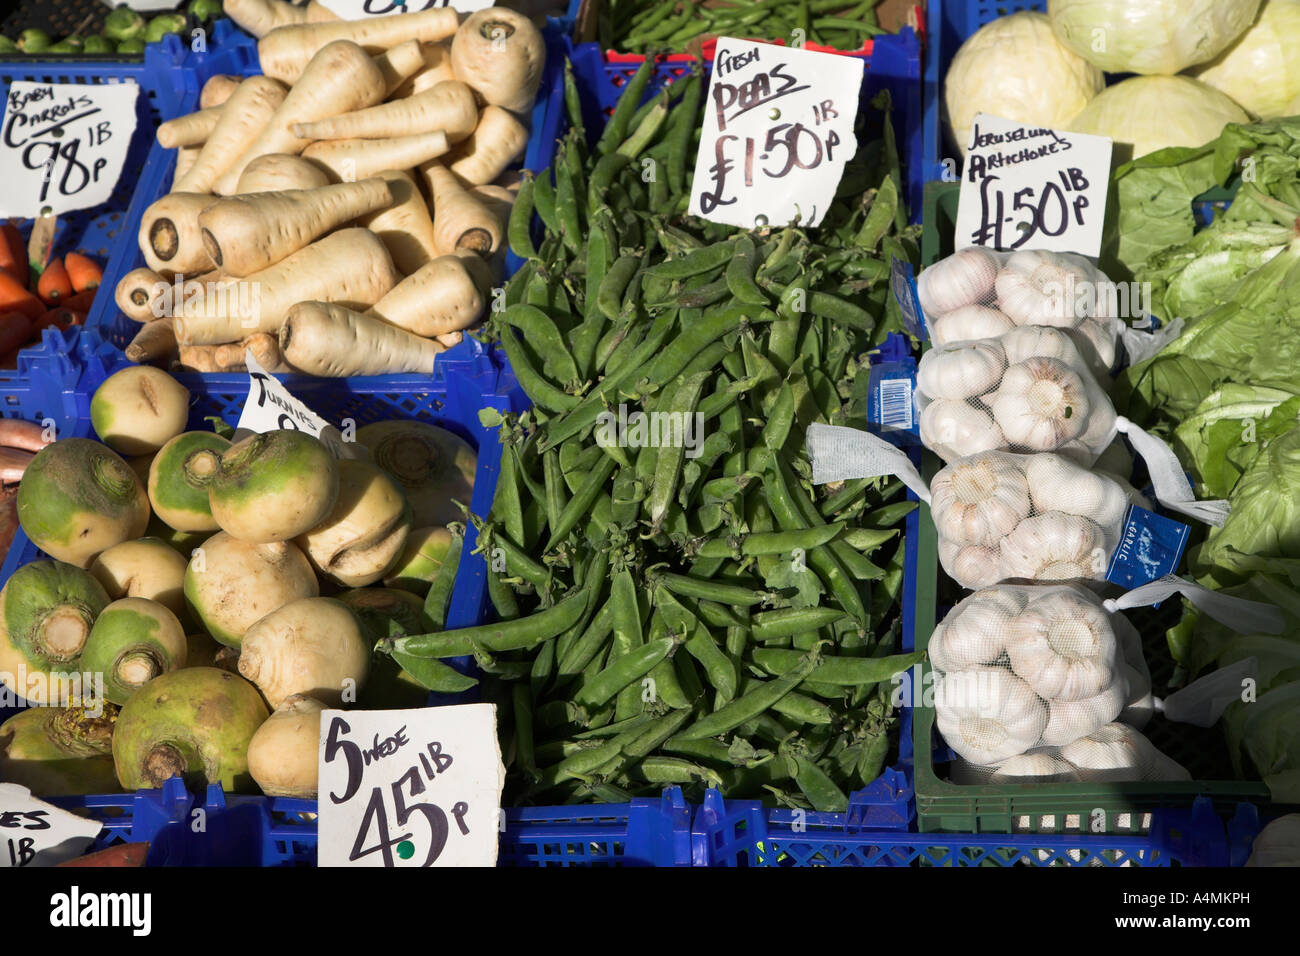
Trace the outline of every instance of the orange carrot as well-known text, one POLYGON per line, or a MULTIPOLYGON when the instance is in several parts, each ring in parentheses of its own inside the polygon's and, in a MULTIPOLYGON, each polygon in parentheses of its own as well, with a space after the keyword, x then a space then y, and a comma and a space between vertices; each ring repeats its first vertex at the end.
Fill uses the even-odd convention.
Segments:
POLYGON ((71 252, 64 256, 64 263, 74 291, 80 293, 95 289, 102 283, 103 275, 101 267, 92 259, 79 253, 71 252))
POLYGON ((29 281, 29 271, 25 247, 21 236, 16 226, 11 223, 0 224, 0 257, 0 268, 6 269, 26 287, 29 281))
POLYGON ((39 335, 40 331, 48 327, 56 327, 61 330, 65 330, 73 325, 83 325, 85 320, 85 314, 66 308, 55 308, 44 313, 35 320, 32 327, 35 334, 39 335))
POLYGON ((52 306, 73 294, 73 287, 67 270, 62 259, 57 257, 50 261, 39 277, 37 287, 37 293, 41 300, 48 306, 52 306))
POLYGON ((60 302, 60 305, 65 308, 71 309, 88 314, 97 293, 97 289, 89 289, 75 294, 60 302))
POLYGON ((0 317, 0 352, 5 352, 25 345, 33 335, 33 323, 27 315, 17 312, 10 312, 0 317))
POLYGON ((0 311, 6 312, 15 311, 20 312, 34 320, 47 310, 40 300, 29 292, 15 274, 6 269, 0 269, 0 311))

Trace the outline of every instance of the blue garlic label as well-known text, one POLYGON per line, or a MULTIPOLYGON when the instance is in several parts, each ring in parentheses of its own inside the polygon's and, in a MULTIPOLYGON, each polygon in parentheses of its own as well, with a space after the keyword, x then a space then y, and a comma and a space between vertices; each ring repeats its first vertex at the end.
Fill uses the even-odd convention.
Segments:
POLYGON ((900 311, 905 330, 913 337, 921 341, 929 340, 920 303, 915 274, 911 264, 896 257, 891 257, 891 290, 900 311))
POLYGON ((1118 543, 1112 555, 1105 577, 1109 581, 1126 589, 1131 589, 1176 572, 1185 549, 1190 527, 1135 505, 1128 508, 1118 543))

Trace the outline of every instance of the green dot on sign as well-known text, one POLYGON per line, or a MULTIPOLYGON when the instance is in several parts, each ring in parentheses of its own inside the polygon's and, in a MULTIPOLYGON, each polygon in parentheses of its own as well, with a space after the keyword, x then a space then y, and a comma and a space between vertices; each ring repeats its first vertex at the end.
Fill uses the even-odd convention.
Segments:
POLYGON ((414 847, 412 841, 402 841, 397 846, 397 852, 400 858, 404 860, 409 859, 414 855, 414 847))

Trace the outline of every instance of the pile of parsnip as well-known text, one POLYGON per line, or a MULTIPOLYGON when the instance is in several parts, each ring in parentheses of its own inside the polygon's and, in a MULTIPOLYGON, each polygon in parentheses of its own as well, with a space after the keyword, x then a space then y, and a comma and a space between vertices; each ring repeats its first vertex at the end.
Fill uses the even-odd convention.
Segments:
POLYGON ((158 143, 179 150, 172 191, 147 208, 137 236, 146 266, 126 274, 116 288, 116 303, 126 316, 143 324, 126 351, 135 362, 163 362, 175 356, 175 368, 194 371, 233 371, 245 368, 245 348, 267 369, 333 376, 431 372, 437 354, 460 341, 462 332, 479 320, 502 267, 504 230, 519 179, 507 169, 522 155, 545 58, 545 42, 529 18, 505 8, 490 8, 465 17, 447 8, 355 21, 319 19, 331 14, 274 0, 237 0, 226 12, 257 37, 262 76, 214 76, 203 86, 199 110, 160 125, 158 143))

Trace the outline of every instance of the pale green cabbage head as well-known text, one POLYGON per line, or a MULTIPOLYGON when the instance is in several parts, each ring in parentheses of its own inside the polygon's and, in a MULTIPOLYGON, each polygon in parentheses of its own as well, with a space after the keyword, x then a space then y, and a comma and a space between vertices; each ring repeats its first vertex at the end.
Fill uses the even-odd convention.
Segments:
POLYGON ((1235 44, 1213 61, 1193 72, 1199 80, 1223 92, 1255 116, 1264 120, 1293 115, 1296 107, 1292 101, 1300 98, 1300 0, 1264 0, 1259 18, 1235 44))
POLYGON ((973 119, 980 112, 1031 125, 1062 129, 1101 90, 1104 81, 1100 71, 1058 42, 1045 13, 1021 12, 989 22, 960 47, 945 78, 945 123, 964 156, 966 152, 973 119))
POLYGON ((1250 119, 1243 109, 1219 91, 1187 77, 1175 76, 1142 76, 1128 79, 1105 89, 1089 103, 1070 125, 1070 130, 1109 137, 1118 144, 1132 144, 1132 157, 1117 154, 1123 159, 1134 158, 1171 146, 1198 147, 1217 138, 1227 123, 1247 123, 1250 119))
POLYGON ((1213 59, 1242 34, 1254 20, 1261 0, 1048 0, 1048 11, 1054 31, 1061 42, 1106 72, 1173 75, 1187 68, 1213 59))

